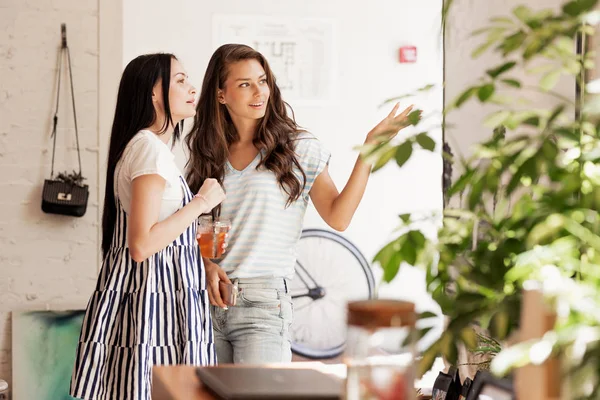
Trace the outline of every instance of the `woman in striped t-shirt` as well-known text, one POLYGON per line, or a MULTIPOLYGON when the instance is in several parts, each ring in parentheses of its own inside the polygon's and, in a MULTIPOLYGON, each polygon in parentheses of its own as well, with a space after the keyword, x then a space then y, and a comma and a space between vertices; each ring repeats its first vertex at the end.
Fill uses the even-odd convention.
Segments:
MULTIPOLYGON (((227 254, 216 263, 205 258, 208 286, 219 363, 262 363, 291 361, 291 354, 288 333, 292 320, 292 303, 287 288, 287 280, 293 277, 297 243, 301 235, 303 220, 309 198, 327 224, 338 231, 346 229, 364 193, 371 167, 359 158, 347 183, 340 194, 328 173, 329 153, 314 136, 299 128, 294 119, 289 117, 274 77, 265 58, 258 52, 245 45, 227 44, 216 50, 209 62, 202 87, 193 128, 186 140, 190 152, 187 173, 188 184, 195 191, 206 178, 215 178, 223 184, 227 197, 220 209, 221 216, 232 221, 227 254), (220 281, 235 283, 239 293, 237 304, 228 308, 220 294, 220 281)), ((392 138, 399 130, 408 125, 407 117, 412 106, 397 115, 397 104, 390 114, 368 133, 366 142, 370 143, 380 138, 392 138)))

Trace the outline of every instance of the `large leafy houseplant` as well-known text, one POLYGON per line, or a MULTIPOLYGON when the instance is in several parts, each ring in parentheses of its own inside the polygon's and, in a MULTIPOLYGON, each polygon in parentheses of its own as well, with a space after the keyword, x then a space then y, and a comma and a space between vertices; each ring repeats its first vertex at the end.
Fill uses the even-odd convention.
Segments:
MULTIPOLYGON (((485 124, 492 134, 476 146, 468 160, 454 157, 455 167, 461 171, 446 194, 448 204, 441 217, 443 221, 435 239, 427 238, 414 225, 413 215, 402 215, 400 233, 376 255, 374 261, 382 266, 386 281, 394 279, 402 263, 421 266, 426 270, 427 289, 449 321, 443 333, 422 355, 421 372, 430 368, 436 356, 442 355, 452 363, 457 360, 457 345, 462 343, 473 350, 478 340, 471 324, 477 323, 490 332, 492 339, 503 341, 518 326, 523 286, 535 279, 557 308, 559 316, 555 328, 539 343, 523 343, 500 353, 492 364, 493 371, 505 373, 513 366, 542 361, 553 352, 566 358, 570 380, 587 383, 572 385, 574 397, 597 398, 600 386, 600 126, 597 118, 600 100, 587 92, 586 71, 593 68, 593 51, 575 51, 578 38, 584 42, 594 34, 594 25, 600 18, 594 9, 598 0, 567 1, 560 9, 535 12, 526 6, 515 7, 510 16, 493 18, 485 28, 475 33, 484 36, 481 46, 473 52, 475 57, 487 51, 494 51, 502 61, 459 95, 443 112, 448 113, 470 101, 495 104, 497 110, 485 118, 485 124), (564 76, 572 76, 582 90, 574 101, 552 90, 564 76), (541 108, 527 99, 532 90, 555 98, 552 108, 541 108), (538 78, 537 85, 528 88, 515 72, 523 70, 538 78), (535 345, 549 351, 529 352, 535 345)), ((362 149, 364 156, 375 160, 375 170, 394 160, 402 168, 417 146, 433 151, 434 143, 427 131, 422 131, 399 143, 384 142, 362 149)), ((412 122, 419 131, 421 123, 416 110, 412 122)), ((444 14, 449 10, 450 2, 445 1, 444 14)), ((433 316, 427 312, 423 319, 433 316)))

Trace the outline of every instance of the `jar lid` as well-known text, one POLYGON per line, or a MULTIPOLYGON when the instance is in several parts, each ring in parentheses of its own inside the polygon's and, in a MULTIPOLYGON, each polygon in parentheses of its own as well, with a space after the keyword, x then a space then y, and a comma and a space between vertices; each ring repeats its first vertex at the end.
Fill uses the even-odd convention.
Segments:
POLYGON ((414 303, 397 300, 390 300, 378 299, 374 300, 353 301, 348 303, 348 325, 370 327, 370 328, 387 327, 396 327, 409 326, 414 327, 416 322, 415 307, 414 303))

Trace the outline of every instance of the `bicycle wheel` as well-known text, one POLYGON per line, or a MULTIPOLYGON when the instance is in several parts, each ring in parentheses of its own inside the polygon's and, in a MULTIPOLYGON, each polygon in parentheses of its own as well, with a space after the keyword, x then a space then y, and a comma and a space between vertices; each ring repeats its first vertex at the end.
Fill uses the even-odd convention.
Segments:
POLYGON ((302 232, 297 251, 296 275, 289 285, 294 304, 294 320, 290 331, 292 351, 296 354, 313 359, 324 359, 336 357, 343 352, 346 338, 346 305, 348 301, 369 299, 374 296, 375 289, 374 278, 369 264, 360 251, 350 242, 342 236, 334 232, 321 229, 307 229, 302 232))

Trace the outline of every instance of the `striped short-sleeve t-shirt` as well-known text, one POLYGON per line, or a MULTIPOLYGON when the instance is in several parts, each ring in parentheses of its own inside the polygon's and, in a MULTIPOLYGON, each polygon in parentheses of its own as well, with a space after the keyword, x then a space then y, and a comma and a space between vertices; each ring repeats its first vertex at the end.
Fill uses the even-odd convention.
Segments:
MULTIPOLYGON (((240 171, 233 168, 228 161, 224 179, 224 187, 227 197, 222 204, 221 217, 230 219, 232 225, 229 235, 227 252, 218 263, 228 274, 230 278, 284 277, 293 278, 297 245, 302 229, 304 216, 309 200, 309 193, 316 178, 329 162, 330 154, 314 136, 308 133, 301 133, 296 142, 295 152, 306 176, 306 184, 300 198, 286 207, 288 196, 280 186, 274 173, 263 167, 257 168, 261 158, 261 153, 244 169, 240 171)), ((296 170, 296 174, 302 183, 301 174, 296 170)))

